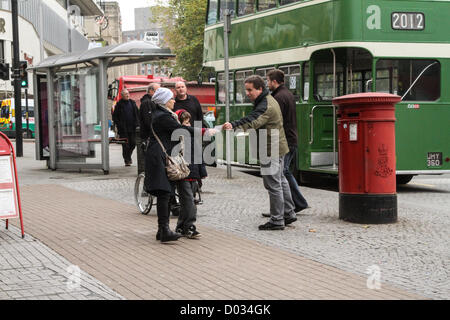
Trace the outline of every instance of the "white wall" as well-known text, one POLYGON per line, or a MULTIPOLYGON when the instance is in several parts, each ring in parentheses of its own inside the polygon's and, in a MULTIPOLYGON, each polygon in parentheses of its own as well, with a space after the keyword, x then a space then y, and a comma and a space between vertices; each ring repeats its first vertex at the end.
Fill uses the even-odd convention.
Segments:
MULTIPOLYGON (((33 59, 32 64, 28 63, 29 68, 37 64, 40 62, 40 40, 37 32, 32 24, 20 17, 19 18, 19 34, 20 60, 25 60, 25 54, 29 57, 33 59)), ((12 68, 12 37, 13 39, 12 30, 12 21, 11 12, 2 10, 0 10, 0 18, 5 19, 5 33, 0 33, 0 40, 4 40, 4 52, 5 62, 10 64, 12 68)), ((14 91, 10 80, 5 81, 0 79, 0 90, 14 91)), ((29 73, 29 89, 28 87, 29 94, 33 94, 33 88, 32 73, 29 73)))

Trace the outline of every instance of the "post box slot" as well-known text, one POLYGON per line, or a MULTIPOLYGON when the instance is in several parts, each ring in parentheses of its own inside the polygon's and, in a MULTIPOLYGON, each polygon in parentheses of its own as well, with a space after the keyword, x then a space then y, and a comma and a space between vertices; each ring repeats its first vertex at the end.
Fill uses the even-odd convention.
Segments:
POLYGON ((360 114, 358 113, 348 113, 347 116, 350 117, 359 117, 360 114))

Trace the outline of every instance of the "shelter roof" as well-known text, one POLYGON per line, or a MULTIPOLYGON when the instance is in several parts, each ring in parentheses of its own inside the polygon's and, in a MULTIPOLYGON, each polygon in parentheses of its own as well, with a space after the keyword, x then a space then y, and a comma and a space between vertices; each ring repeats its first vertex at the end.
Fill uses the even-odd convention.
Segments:
POLYGON ((71 66, 89 62, 93 62, 98 59, 104 59, 111 58, 110 66, 116 66, 153 60, 172 58, 176 56, 171 53, 170 49, 164 49, 144 41, 132 41, 125 43, 103 47, 95 48, 85 51, 51 56, 49 57, 30 69, 36 69, 40 70, 49 68, 71 66))

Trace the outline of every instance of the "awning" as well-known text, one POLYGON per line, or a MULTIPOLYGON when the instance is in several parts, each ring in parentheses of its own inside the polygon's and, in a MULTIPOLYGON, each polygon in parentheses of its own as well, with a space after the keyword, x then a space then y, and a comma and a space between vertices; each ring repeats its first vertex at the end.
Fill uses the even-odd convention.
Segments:
POLYGON ((173 58, 176 56, 171 53, 170 49, 158 47, 148 42, 142 41, 133 41, 125 43, 92 49, 81 52, 66 54, 51 56, 29 69, 42 70, 50 68, 78 65, 91 62, 97 59, 103 59, 112 58, 108 65, 110 67, 162 59, 173 58))

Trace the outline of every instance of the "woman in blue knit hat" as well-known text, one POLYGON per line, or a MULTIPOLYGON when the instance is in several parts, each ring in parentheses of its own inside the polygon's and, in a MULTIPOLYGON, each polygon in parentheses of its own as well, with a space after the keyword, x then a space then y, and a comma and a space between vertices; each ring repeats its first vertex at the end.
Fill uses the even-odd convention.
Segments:
MULTIPOLYGON (((157 198, 158 232, 155 238, 163 243, 178 240, 182 234, 171 231, 169 227, 169 207, 170 197, 175 183, 168 179, 166 171, 166 157, 159 143, 151 131, 150 142, 146 153, 145 166, 145 185, 146 191, 157 198)), ((166 88, 158 88, 152 98, 152 100, 157 106, 152 115, 152 127, 155 134, 156 134, 166 150, 167 154, 171 155, 173 148, 180 142, 177 140, 173 142, 171 138, 174 131, 178 129, 184 129, 193 135, 195 130, 202 130, 192 127, 184 126, 179 123, 177 115, 173 111, 175 101, 173 95, 172 91, 166 88)), ((216 131, 210 129, 208 134, 213 135, 216 131)))

